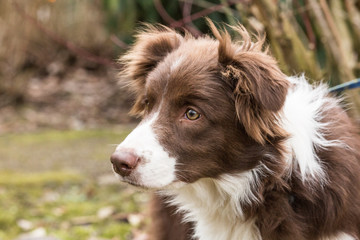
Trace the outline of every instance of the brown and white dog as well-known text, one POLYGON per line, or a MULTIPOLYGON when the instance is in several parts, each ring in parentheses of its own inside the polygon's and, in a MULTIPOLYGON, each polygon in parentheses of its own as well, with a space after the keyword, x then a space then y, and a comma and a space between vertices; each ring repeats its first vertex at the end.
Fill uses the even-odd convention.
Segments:
POLYGON ((125 70, 121 73, 136 96, 136 102, 131 112, 142 118, 141 122, 117 148, 111 158, 114 170, 122 181, 142 188, 155 190, 153 238, 157 239, 246 240, 360 240, 360 142, 357 129, 341 107, 338 100, 330 95, 326 85, 310 86, 303 76, 288 77, 281 72, 275 60, 263 49, 264 39, 257 38, 254 42, 242 26, 232 27, 241 37, 241 41, 233 41, 226 30, 219 31, 211 22, 209 24, 216 39, 207 36, 196 38, 187 33, 183 36, 168 28, 160 26, 148 26, 138 34, 136 42, 132 48, 122 59, 125 70))

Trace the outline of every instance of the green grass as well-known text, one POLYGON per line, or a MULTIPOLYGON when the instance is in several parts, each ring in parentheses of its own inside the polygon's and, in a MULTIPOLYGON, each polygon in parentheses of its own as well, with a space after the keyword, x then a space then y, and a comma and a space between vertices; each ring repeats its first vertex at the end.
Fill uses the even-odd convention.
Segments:
POLYGON ((16 134, 9 134, 0 136, 0 169, 5 169, 18 172, 41 171, 46 171, 50 170, 55 171, 59 169, 67 169, 84 172, 97 176, 110 170, 109 156, 115 148, 116 144, 120 143, 129 132, 129 128, 122 128, 118 129, 112 129, 79 131, 43 131, 34 133, 16 134))
POLYGON ((131 224, 128 218, 129 214, 141 214, 148 199, 148 195, 137 191, 125 185, 118 183, 114 177, 112 181, 103 181, 104 177, 112 180, 112 173, 108 158, 115 147, 109 143, 119 143, 129 133, 129 128, 113 130, 69 131, 62 132, 48 131, 30 134, 7 135, 0 137, 0 240, 9 240, 38 228, 45 228, 47 235, 67 240, 108 239, 131 239, 135 231, 143 231, 146 220, 142 220, 140 224, 131 224), (98 212, 110 207, 111 214, 103 218, 98 212), (29 221, 31 225, 28 230, 21 227, 21 222, 29 221))

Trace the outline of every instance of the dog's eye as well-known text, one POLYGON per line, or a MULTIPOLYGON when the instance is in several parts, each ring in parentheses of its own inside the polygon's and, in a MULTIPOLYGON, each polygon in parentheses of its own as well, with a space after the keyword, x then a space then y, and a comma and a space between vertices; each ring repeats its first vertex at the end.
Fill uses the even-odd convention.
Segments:
POLYGON ((150 102, 146 97, 144 100, 143 98, 141 105, 142 103, 143 113, 143 114, 147 114, 149 111, 150 102))
POLYGON ((189 120, 196 120, 200 117, 200 113, 199 113, 196 111, 192 109, 188 109, 185 114, 185 117, 189 120))
POLYGON ((146 112, 147 111, 149 110, 150 101, 148 99, 144 99, 143 101, 143 105, 146 112))

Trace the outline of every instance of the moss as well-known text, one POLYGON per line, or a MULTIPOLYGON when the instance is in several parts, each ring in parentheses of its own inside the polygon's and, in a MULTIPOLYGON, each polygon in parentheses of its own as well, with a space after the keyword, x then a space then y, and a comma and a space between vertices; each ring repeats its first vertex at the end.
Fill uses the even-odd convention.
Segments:
POLYGON ((131 231, 132 227, 128 224, 123 224, 125 223, 119 224, 114 223, 107 225, 103 230, 103 234, 102 232, 101 237, 109 238, 114 239, 129 239, 131 235, 131 231))
POLYGON ((111 130, 67 131, 46 131, 34 133, 18 134, 9 134, 0 136, 0 169, 17 172, 25 172, 54 171, 52 172, 73 170, 96 176, 106 171, 111 172, 109 157, 114 150, 117 143, 121 142, 129 132, 131 130, 127 129, 111 130))
POLYGON ((75 130, 59 131, 53 130, 41 131, 33 133, 6 134, 1 136, 0 139, 1 146, 7 145, 11 145, 14 143, 22 145, 45 144, 51 142, 61 142, 76 141, 82 139, 88 139, 101 137, 111 139, 116 138, 123 139, 130 131, 126 129, 120 129, 120 131, 115 130, 103 129, 97 129, 95 130, 78 130, 80 131, 75 130))
POLYGON ((73 227, 67 231, 55 231, 53 235, 61 239, 66 240, 75 240, 73 239, 80 240, 86 240, 90 238, 92 236, 96 234, 96 230, 91 226, 77 226, 73 227))
POLYGON ((55 185, 67 183, 79 183, 84 178, 78 174, 80 173, 65 172, 61 171, 62 172, 55 172, 49 171, 51 172, 39 173, 28 173, 6 172, 0 172, 0 185, 5 187, 8 186, 16 187, 36 185, 37 186, 55 185))
POLYGON ((15 239, 20 234, 25 233, 17 224, 19 220, 23 219, 31 222, 34 228, 44 227, 49 235, 62 239, 88 239, 92 237, 99 237, 113 239, 129 239, 135 227, 128 225, 126 218, 127 213, 142 213, 144 203, 148 197, 146 193, 138 193, 133 189, 117 183, 104 185, 99 185, 97 179, 98 173, 113 174, 107 159, 103 162, 97 158, 107 158, 113 147, 109 148, 103 148, 110 142, 120 142, 129 131, 125 130, 115 134, 112 130, 95 130, 93 131, 43 132, 34 134, 10 135, 8 141, 0 138, 0 155, 4 157, 0 162, 0 213, 0 240, 7 240, 15 239), (112 205, 115 215, 125 216, 120 222, 110 216, 104 219, 97 217, 97 213, 101 208, 112 205), (49 154, 61 148, 61 154, 49 154), (53 169, 52 162, 58 162, 57 169, 53 169), (90 219, 90 222, 79 222, 79 219, 90 219), (87 166, 94 166, 92 173, 87 166), (3 145, 9 142, 13 144, 5 146, 3 145))

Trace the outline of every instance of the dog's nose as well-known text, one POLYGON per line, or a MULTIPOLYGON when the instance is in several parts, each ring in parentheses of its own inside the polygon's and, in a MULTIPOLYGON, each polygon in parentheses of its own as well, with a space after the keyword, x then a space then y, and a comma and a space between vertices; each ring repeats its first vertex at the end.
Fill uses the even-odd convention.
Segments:
POLYGON ((119 174, 124 177, 130 175, 132 171, 136 168, 137 164, 138 164, 139 158, 135 153, 128 151, 119 151, 121 152, 116 152, 112 154, 110 159, 114 167, 115 172, 119 174))

